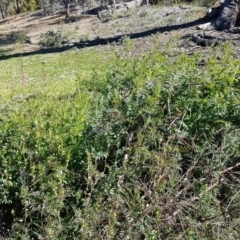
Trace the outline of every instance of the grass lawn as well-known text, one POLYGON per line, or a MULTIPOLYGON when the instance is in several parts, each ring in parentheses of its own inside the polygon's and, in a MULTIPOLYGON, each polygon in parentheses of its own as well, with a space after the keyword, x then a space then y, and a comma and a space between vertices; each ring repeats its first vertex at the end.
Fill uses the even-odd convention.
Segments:
POLYGON ((35 96, 41 94, 49 96, 59 96, 72 93, 76 88, 76 79, 83 79, 94 69, 98 69, 106 63, 107 59, 111 56, 111 52, 106 53, 95 49, 89 49, 79 50, 74 48, 72 49, 61 53, 38 55, 14 58, 0 61, 1 80, 0 97, 0 106, 2 107, 6 104, 11 102, 25 100, 30 96, 35 96))

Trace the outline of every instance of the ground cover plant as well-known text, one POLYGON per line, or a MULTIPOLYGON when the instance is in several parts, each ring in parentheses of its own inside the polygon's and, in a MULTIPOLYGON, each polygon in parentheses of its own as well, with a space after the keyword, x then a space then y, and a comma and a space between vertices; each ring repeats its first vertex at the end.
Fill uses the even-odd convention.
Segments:
POLYGON ((60 54, 48 55, 44 60, 39 56, 34 56, 5 60, 1 62, 1 68, 19 65, 18 78, 12 76, 13 72, 5 72, 1 93, 2 99, 0 112, 0 162, 1 236, 6 239, 238 239, 240 235, 239 158, 240 154, 239 107, 240 102, 239 89, 239 60, 235 58, 230 45, 225 44, 209 49, 210 54, 196 53, 189 56, 185 51, 177 56, 174 53, 174 41, 162 50, 153 47, 151 52, 135 55, 132 51, 132 41, 125 39, 125 49, 121 51, 97 52, 90 50, 79 51, 73 50, 60 54))

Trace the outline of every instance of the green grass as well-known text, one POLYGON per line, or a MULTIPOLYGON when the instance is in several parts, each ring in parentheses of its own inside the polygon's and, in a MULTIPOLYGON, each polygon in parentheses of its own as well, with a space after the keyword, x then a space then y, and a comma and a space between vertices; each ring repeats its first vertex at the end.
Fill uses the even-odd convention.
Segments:
POLYGON ((20 57, 0 61, 1 80, 0 99, 0 106, 9 103, 15 99, 21 99, 30 95, 33 96, 40 94, 55 96, 65 95, 75 91, 76 85, 76 80, 78 77, 85 78, 93 68, 101 68, 107 59, 107 55, 100 51, 87 50, 81 51, 74 49, 62 53, 40 55, 36 55, 25 57, 20 57))
POLYGON ((150 52, 133 57, 130 40, 126 39, 126 51, 120 54, 116 51, 104 52, 94 50, 70 51, 64 53, 11 59, 1 62, 1 69, 8 69, 2 81, 5 88, 1 88, 2 106, 0 113, 0 206, 4 210, 2 235, 6 239, 139 239, 238 239, 240 235, 239 229, 239 190, 239 144, 240 140, 239 121, 240 114, 239 77, 239 60, 234 59, 231 47, 227 45, 209 49, 209 57, 199 53, 189 56, 184 52, 176 57, 171 57, 172 45, 162 51, 154 49, 150 52), (43 60, 46 77, 42 75, 43 60), (24 99, 18 96, 29 96, 24 99))
MULTIPOLYGON (((82 131, 83 125, 86 118, 86 108, 88 105, 88 96, 85 92, 79 96, 75 96, 77 90, 80 82, 87 78, 94 68, 98 69, 103 67, 112 55, 111 52, 107 54, 101 51, 88 49, 80 51, 75 49, 63 53, 40 55, 15 58, 1 61, 0 66, 2 73, 0 94, 1 98, 0 107, 1 105, 0 119, 3 124, 0 128, 1 142, 1 181, 1 204, 10 204, 17 201, 27 207, 33 204, 27 201, 29 191, 28 186, 22 183, 25 181, 20 172, 29 172, 31 178, 37 181, 31 186, 38 191, 36 185, 45 185, 48 189, 51 184, 56 192, 55 197, 49 192, 50 198, 42 196, 48 210, 44 214, 50 214, 48 220, 48 227, 44 227, 49 239, 52 233, 48 233, 48 228, 54 232, 53 227, 51 229, 52 216, 48 211, 56 210, 58 215, 58 210, 63 200, 60 193, 61 184, 56 183, 52 174, 48 175, 49 168, 55 167, 54 175, 64 170, 70 157, 70 152, 61 144, 82 131), (12 193, 16 196, 15 200, 10 196, 6 186, 12 187, 16 190, 12 193), (57 161, 63 161, 65 166, 62 168, 57 161), (24 165, 29 157, 29 168, 24 165), (22 156, 20 158, 13 156, 18 152, 22 156), (48 150, 54 153, 47 157, 48 150), (52 198, 57 198, 55 204, 52 198), (65 135, 64 139, 59 135, 65 135), (62 152, 62 157, 58 154, 62 152), (5 145, 10 151, 6 150, 5 145), (14 135, 13 139, 10 135, 14 135), (65 124, 63 119, 66 119, 65 124), (16 176, 20 173, 19 177, 16 176)), ((11 211, 11 216, 20 221, 16 208, 11 211)), ((16 228, 16 236, 20 236, 27 239, 27 235, 22 236, 20 229, 16 228)), ((24 218, 32 218, 32 214, 25 210, 24 218)), ((39 200, 41 203, 41 196, 39 200)))

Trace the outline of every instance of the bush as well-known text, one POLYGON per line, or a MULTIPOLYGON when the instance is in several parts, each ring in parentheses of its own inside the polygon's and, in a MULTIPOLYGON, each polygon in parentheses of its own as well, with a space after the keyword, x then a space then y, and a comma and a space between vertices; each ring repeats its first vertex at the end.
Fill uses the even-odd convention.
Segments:
POLYGON ((24 33, 20 34, 17 36, 16 42, 19 43, 24 43, 31 44, 31 41, 29 36, 28 36, 24 33))
POLYGON ((41 39, 39 43, 40 46, 45 47, 60 47, 64 41, 66 41, 62 35, 60 31, 58 31, 50 30, 46 32, 41 34, 41 39))
POLYGON ((239 213, 240 197, 239 170, 240 142, 239 121, 240 114, 239 107, 239 61, 235 59, 230 48, 226 45, 212 50, 209 58, 196 54, 190 57, 184 53, 175 58, 170 57, 169 50, 155 51, 136 57, 126 54, 124 58, 116 53, 114 58, 106 68, 94 70, 78 83, 75 93, 55 99, 42 95, 30 99, 14 110, 6 108, 1 114, 0 133, 2 147, 0 151, 0 190, 1 207, 4 211, 3 222, 14 239, 44 238, 49 239, 224 239, 238 239, 240 235, 239 229, 239 213), (204 57, 206 65, 202 64, 204 57))

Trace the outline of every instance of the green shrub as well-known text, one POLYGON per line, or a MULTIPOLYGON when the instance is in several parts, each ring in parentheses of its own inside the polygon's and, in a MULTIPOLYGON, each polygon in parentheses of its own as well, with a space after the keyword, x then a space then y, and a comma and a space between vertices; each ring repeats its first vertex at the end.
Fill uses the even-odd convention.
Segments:
POLYGON ((41 34, 41 39, 39 43, 40 46, 45 47, 60 47, 65 40, 60 31, 49 30, 44 33, 41 34))
POLYGON ((31 42, 30 37, 25 34, 26 33, 22 33, 18 35, 16 41, 18 43, 22 43, 20 44, 24 43, 31 44, 31 42))
POLYGON ((0 136, 2 148, 0 150, 0 190, 1 208, 4 208, 3 223, 10 231, 9 236, 15 239, 142 239, 238 239, 240 235, 239 228, 240 217, 239 174, 240 139, 239 124, 240 111, 239 80, 239 61, 233 58, 232 50, 226 45, 210 50, 209 57, 198 54, 189 57, 185 52, 174 58, 169 54, 170 48, 163 51, 153 51, 137 57, 131 55, 130 40, 125 57, 116 53, 106 67, 95 69, 84 77, 80 76, 74 93, 56 98, 41 94, 25 101, 16 108, 6 107, 0 116, 0 136))
MULTIPOLYGON (((92 181, 87 181, 87 194, 83 210, 75 210, 78 216, 81 212, 81 217, 74 217, 74 222, 79 221, 80 229, 86 239, 101 237, 101 239, 113 238, 120 239, 128 238, 135 239, 142 237, 153 239, 178 239, 176 233, 182 231, 182 238, 196 239, 209 238, 214 239, 214 223, 221 221, 225 214, 220 211, 237 191, 238 180, 232 182, 234 186, 218 182, 219 178, 226 179, 228 174, 226 169, 237 164, 239 134, 235 120, 239 113, 237 109, 239 102, 236 98, 238 94, 238 69, 235 61, 227 53, 220 62, 209 60, 205 68, 199 70, 198 63, 202 58, 196 54, 192 59, 183 53, 176 61, 163 54, 154 52, 137 59, 123 59, 117 56, 113 64, 109 66, 105 73, 100 75, 94 72, 93 77, 86 81, 86 89, 91 89, 92 102, 96 104, 83 134, 85 140, 84 149, 88 151, 89 176, 92 181), (223 199, 219 196, 227 190, 229 197, 223 199), (199 225, 199 218, 212 220, 201 222, 201 227, 194 227, 199 225), (227 62, 233 65, 224 67, 221 62, 227 62), (185 226, 184 230, 180 230, 181 226, 185 226), (221 174, 226 171, 226 176, 221 174), (234 112, 234 116, 229 114, 234 112)), ((218 235, 224 238, 227 234, 224 222, 218 235)), ((232 224, 238 224, 239 217, 236 217, 232 224)), ((234 234, 240 233, 229 227, 234 234)), ((80 89, 84 89, 82 82, 80 89)), ((239 196, 235 203, 240 201, 239 196)))

